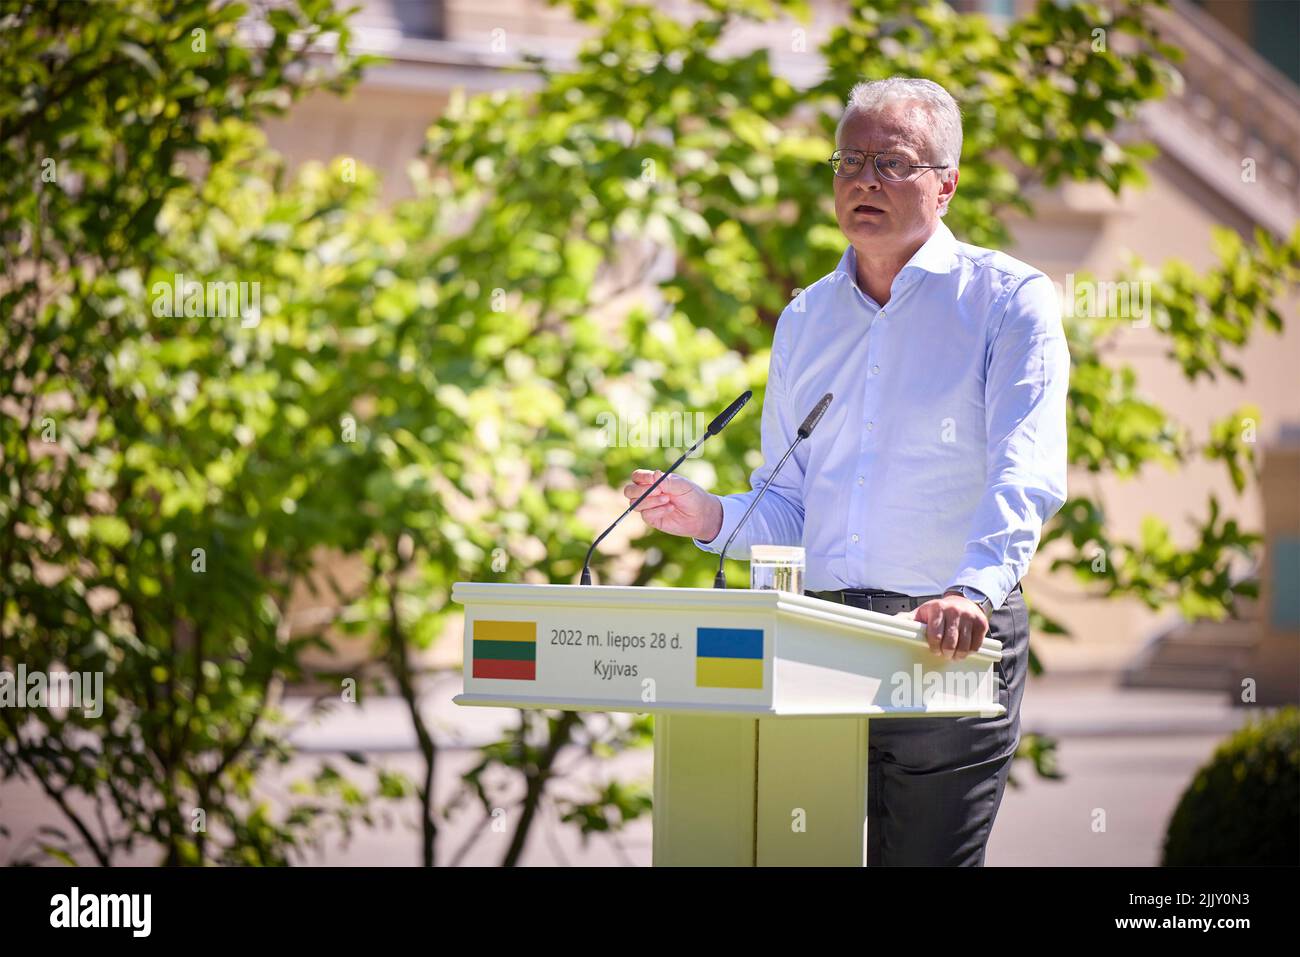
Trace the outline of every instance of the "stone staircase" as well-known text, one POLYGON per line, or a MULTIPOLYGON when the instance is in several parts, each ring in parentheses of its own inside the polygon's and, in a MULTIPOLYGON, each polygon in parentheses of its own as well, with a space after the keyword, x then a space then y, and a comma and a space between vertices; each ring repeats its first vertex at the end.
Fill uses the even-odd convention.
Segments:
POLYGON ((1300 88, 1203 10, 1186 0, 1175 0, 1167 10, 1152 6, 1149 12, 1165 40, 1184 50, 1185 56, 1178 68, 1185 84, 1181 93, 1149 105, 1141 112, 1142 123, 1164 153, 1175 157, 1225 198, 1247 211, 1250 217, 1279 235, 1288 235, 1300 221, 1300 88))
POLYGON ((1125 687, 1236 692, 1236 675, 1246 669, 1260 637, 1260 625, 1253 617, 1221 622, 1203 621, 1181 621, 1149 638, 1137 655, 1121 672, 1120 684, 1125 687))

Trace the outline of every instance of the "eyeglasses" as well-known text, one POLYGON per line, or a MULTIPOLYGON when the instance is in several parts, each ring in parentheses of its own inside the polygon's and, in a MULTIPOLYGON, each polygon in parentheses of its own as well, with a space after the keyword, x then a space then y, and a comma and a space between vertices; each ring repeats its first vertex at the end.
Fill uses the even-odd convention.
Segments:
POLYGON ((908 157, 902 154, 885 152, 871 153, 853 149, 841 149, 835 151, 829 161, 835 175, 845 178, 852 178, 857 176, 865 166, 867 156, 874 156, 873 165, 881 178, 893 182, 902 182, 912 175, 910 170, 919 169, 946 169, 948 165, 923 165, 911 163, 908 157))

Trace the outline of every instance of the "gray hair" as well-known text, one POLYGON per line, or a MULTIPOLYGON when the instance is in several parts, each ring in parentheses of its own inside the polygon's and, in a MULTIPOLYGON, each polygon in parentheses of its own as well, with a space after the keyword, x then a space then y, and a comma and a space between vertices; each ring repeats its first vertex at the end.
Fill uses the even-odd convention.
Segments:
POLYGON ((855 113, 870 114, 893 104, 914 104, 925 110, 930 120, 930 145, 936 154, 928 160, 955 168, 959 165, 962 143, 961 111, 952 96, 941 85, 926 79, 895 76, 887 79, 857 83, 850 92, 847 103, 836 130, 835 139, 838 147, 845 123, 855 113))

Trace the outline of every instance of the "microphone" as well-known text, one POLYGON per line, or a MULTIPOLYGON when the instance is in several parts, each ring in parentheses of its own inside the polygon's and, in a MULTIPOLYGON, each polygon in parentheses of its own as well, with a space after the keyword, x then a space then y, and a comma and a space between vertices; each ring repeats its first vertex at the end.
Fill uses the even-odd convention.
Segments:
POLYGON ((720 554, 718 569, 714 584, 715 588, 726 588, 726 580, 724 566, 727 551, 734 539, 766 492, 786 461, 800 442, 808 438, 823 416, 833 398, 833 393, 827 393, 809 413, 797 430, 797 436, 775 467, 758 494, 750 504, 725 544, 720 554))
POLYGON ((592 585, 590 561, 597 546, 611 531, 691 455, 706 439, 719 433, 752 397, 752 390, 747 390, 710 422, 702 436, 684 453, 652 484, 608 527, 594 541, 586 554, 580 580, 580 585, 592 585))
POLYGON ((706 429, 706 434, 710 436, 718 434, 731 420, 749 400, 752 396, 752 390, 747 390, 731 403, 724 411, 714 418, 706 429))

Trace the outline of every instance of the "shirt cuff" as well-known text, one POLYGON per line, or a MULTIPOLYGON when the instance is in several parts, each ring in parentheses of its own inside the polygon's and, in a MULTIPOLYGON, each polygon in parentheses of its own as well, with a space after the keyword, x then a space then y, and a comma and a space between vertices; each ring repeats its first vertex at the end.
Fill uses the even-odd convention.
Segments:
MULTIPOLYGON (((719 554, 742 516, 748 503, 736 502, 732 496, 717 496, 723 507, 723 522, 717 535, 709 542, 693 539, 696 546, 710 554, 719 554)), ((747 560, 749 544, 747 534, 742 532, 728 553, 727 558, 747 560)), ((751 516, 751 522, 755 516, 751 516)))
POLYGON ((995 611, 1002 607, 1009 593, 1016 583, 1012 578, 1014 573, 1007 566, 988 566, 984 567, 966 566, 957 573, 945 590, 962 586, 970 587, 982 593, 990 600, 995 611))

